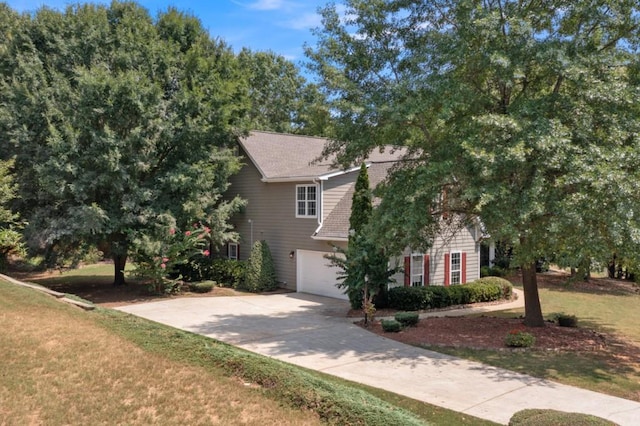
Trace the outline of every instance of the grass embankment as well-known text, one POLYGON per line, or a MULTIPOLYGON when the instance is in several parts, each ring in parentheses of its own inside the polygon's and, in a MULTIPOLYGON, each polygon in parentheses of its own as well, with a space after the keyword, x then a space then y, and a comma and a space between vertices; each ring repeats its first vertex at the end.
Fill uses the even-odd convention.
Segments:
MULTIPOLYGON (((557 313, 575 314, 579 320, 579 326, 593 329, 600 332, 615 336, 623 342, 631 343, 621 350, 615 347, 604 348, 600 351, 562 352, 533 350, 522 352, 429 347, 429 349, 550 380, 624 398, 640 401, 640 309, 640 295, 616 293, 602 294, 585 291, 568 286, 550 286, 539 290, 543 312, 549 320, 557 313)), ((523 309, 492 313, 492 315, 510 317, 525 315, 523 309)))
POLYGON ((85 312, 33 290, 19 287, 0 281, 0 316, 4 329, 0 336, 0 374, 3 379, 0 383, 0 416, 5 424, 202 424, 317 424, 321 422, 340 424, 402 425, 419 424, 493 424, 382 391, 359 386, 241 350, 205 337, 182 331, 108 309, 85 312))

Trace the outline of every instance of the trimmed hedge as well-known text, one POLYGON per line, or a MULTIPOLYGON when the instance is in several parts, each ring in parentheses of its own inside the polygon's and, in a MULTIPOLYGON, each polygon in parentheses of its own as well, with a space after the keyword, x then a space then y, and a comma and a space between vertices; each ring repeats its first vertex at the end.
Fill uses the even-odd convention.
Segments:
POLYGON ((526 409, 515 413, 510 420, 509 426, 550 426, 561 425, 584 426, 616 426, 616 423, 610 421, 596 416, 580 413, 573 413, 547 409, 526 409))
POLYGON ((396 320, 394 319, 390 320, 382 319, 381 321, 381 325, 384 331, 387 332, 399 332, 402 328, 402 324, 396 320))
POLYGON ((512 284, 503 278, 495 277, 485 277, 473 282, 461 285, 446 286, 402 287, 395 287, 389 290, 389 304, 391 308, 407 311, 414 311, 431 309, 444 308, 455 305, 488 302, 511 298, 512 292, 512 284))
POLYGON ((419 321, 419 316, 417 312, 397 312, 394 317, 396 321, 397 321, 404 327, 416 326, 419 321))
POLYGON ((197 293, 207 293, 211 291, 214 287, 216 283, 214 281, 206 280, 208 281, 204 281, 194 282, 190 283, 189 286, 190 291, 197 293))

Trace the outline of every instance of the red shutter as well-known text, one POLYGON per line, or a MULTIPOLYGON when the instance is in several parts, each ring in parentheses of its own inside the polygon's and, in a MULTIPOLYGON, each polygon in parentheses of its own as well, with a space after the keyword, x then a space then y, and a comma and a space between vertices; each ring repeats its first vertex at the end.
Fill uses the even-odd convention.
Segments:
POLYGON ((404 259, 404 285, 408 287, 411 283, 410 282, 411 269, 410 271, 411 265, 411 260, 410 256, 405 256, 404 259))
POLYGON ((450 255, 451 254, 447 253, 444 256, 444 285, 449 287, 450 283, 450 255))
POLYGON ((424 278, 423 276, 424 281, 424 285, 426 286, 430 284, 430 276, 429 274, 430 272, 429 255, 425 255, 424 258, 424 278))
POLYGON ((467 258, 467 254, 466 252, 462 252, 461 257, 461 282, 462 284, 466 283, 467 279, 466 278, 466 268, 467 258))

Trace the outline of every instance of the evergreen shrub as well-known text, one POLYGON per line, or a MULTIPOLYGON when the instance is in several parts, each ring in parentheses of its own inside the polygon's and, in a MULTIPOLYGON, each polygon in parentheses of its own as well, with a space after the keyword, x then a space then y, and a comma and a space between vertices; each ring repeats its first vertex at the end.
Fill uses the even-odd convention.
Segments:
POLYGON ((397 312, 394 317, 396 321, 397 321, 404 327, 416 326, 419 321, 419 316, 417 312, 397 312))
POLYGON ((273 261, 270 250, 265 240, 255 242, 252 248, 250 256, 247 263, 245 279, 243 283, 237 288, 253 292, 259 292, 273 290, 277 288, 277 280, 273 261))
POLYGON ((382 327, 385 332, 399 332, 402 328, 402 327, 401 323, 395 320, 388 320, 382 319, 381 322, 382 327))

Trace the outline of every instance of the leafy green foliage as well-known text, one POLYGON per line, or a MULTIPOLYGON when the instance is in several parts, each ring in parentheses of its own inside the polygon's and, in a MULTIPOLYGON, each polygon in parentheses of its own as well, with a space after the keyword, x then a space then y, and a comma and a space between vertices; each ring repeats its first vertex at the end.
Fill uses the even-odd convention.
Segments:
POLYGON ((16 186, 13 181, 13 176, 10 171, 13 165, 13 160, 7 161, 0 161, 0 271, 4 270, 7 262, 10 255, 26 255, 25 248, 22 239, 22 235, 14 228, 18 215, 12 212, 8 205, 16 196, 16 186))
POLYGON ((380 190, 382 201, 375 220, 377 239, 401 247, 419 247, 439 233, 439 215, 443 206, 439 197, 445 187, 447 191, 447 209, 468 219, 480 218, 490 236, 513 247, 513 266, 523 267, 526 323, 544 325, 535 278, 534 261, 555 252, 576 259, 608 259, 613 251, 637 259, 640 252, 640 203, 640 113, 637 98, 640 87, 640 11, 636 0, 610 1, 532 2, 524 6, 521 1, 481 2, 450 0, 367 2, 348 0, 343 14, 332 4, 322 10, 323 27, 317 31, 319 43, 306 51, 335 112, 335 136, 327 149, 345 165, 386 144, 408 148, 407 160, 380 190))
POLYGON ((249 118, 251 128, 258 130, 267 130, 284 133, 296 133, 309 135, 326 136, 328 131, 329 112, 321 93, 315 85, 306 83, 294 63, 272 52, 254 52, 244 47, 238 55, 239 65, 247 79, 250 103, 249 118))
POLYGON ((392 320, 382 319, 381 322, 382 329, 386 332, 398 332, 402 330, 402 324, 398 321, 394 319, 392 320))
POLYGON ((267 242, 263 240, 259 240, 254 243, 247 263, 245 279, 238 288, 253 292, 257 292, 273 290, 277 288, 277 279, 274 265, 271 253, 267 242))
POLYGON ((147 233, 133 241, 134 250, 133 257, 137 268, 132 272, 135 276, 149 281, 153 291, 160 294, 177 292, 181 288, 177 281, 181 276, 172 279, 168 278, 178 270, 179 265, 187 263, 189 259, 197 255, 209 256, 208 250, 203 249, 208 245, 209 227, 200 227, 182 232, 170 226, 158 226, 153 234, 147 233))
POLYGON ((615 426, 615 423, 599 417, 582 413, 571 413, 548 409, 526 409, 514 413, 509 422, 509 426, 549 426, 565 424, 575 426, 615 426))
POLYGON ((577 327, 578 325, 578 318, 574 315, 573 315, 561 313, 555 316, 555 318, 559 326, 564 327, 577 327))
POLYGON ((394 319, 400 323, 403 327, 416 326, 419 321, 419 317, 418 313, 414 312, 399 312, 394 315, 394 319))
POLYGON ((448 307, 454 305, 490 302, 510 298, 512 293, 512 285, 506 280, 496 277, 487 277, 467 284, 447 286, 394 287, 389 290, 389 306, 404 311, 414 311, 448 307))
POLYGON ((197 293, 206 293, 211 292, 213 288, 214 288, 216 283, 214 281, 206 280, 208 281, 204 281, 194 282, 189 285, 190 292, 191 291, 197 293))
POLYGON ((505 337, 505 345, 509 347, 522 348, 532 347, 535 343, 535 337, 530 333, 520 330, 515 329, 509 332, 505 337))
POLYGON ((0 41, 0 133, 2 155, 15 156, 16 181, 21 196, 16 205, 28 225, 25 230, 27 242, 34 249, 70 250, 82 244, 101 245, 114 258, 117 284, 133 241, 142 239, 163 216, 170 216, 181 229, 194 222, 206 223, 212 230, 211 235, 214 245, 234 236, 227 219, 241 204, 240 200, 222 200, 229 176, 239 170, 239 161, 230 149, 239 134, 246 107, 246 90, 234 53, 224 43, 211 39, 198 20, 172 9, 153 20, 145 9, 131 2, 113 2, 108 6, 88 4, 70 6, 62 13, 45 7, 30 15, 22 15, 17 19, 2 6, 0 13, 1 25, 10 25, 10 36, 0 41))
POLYGON ((376 245, 369 237, 368 225, 373 211, 372 197, 366 165, 363 162, 355 184, 350 219, 350 232, 347 250, 335 246, 337 254, 328 256, 332 265, 342 269, 341 280, 338 286, 345 289, 352 309, 361 309, 365 303, 364 297, 365 286, 370 299, 367 304, 372 301, 379 307, 384 307, 386 303, 387 286, 396 270, 389 267, 389 258, 383 246, 376 245))

